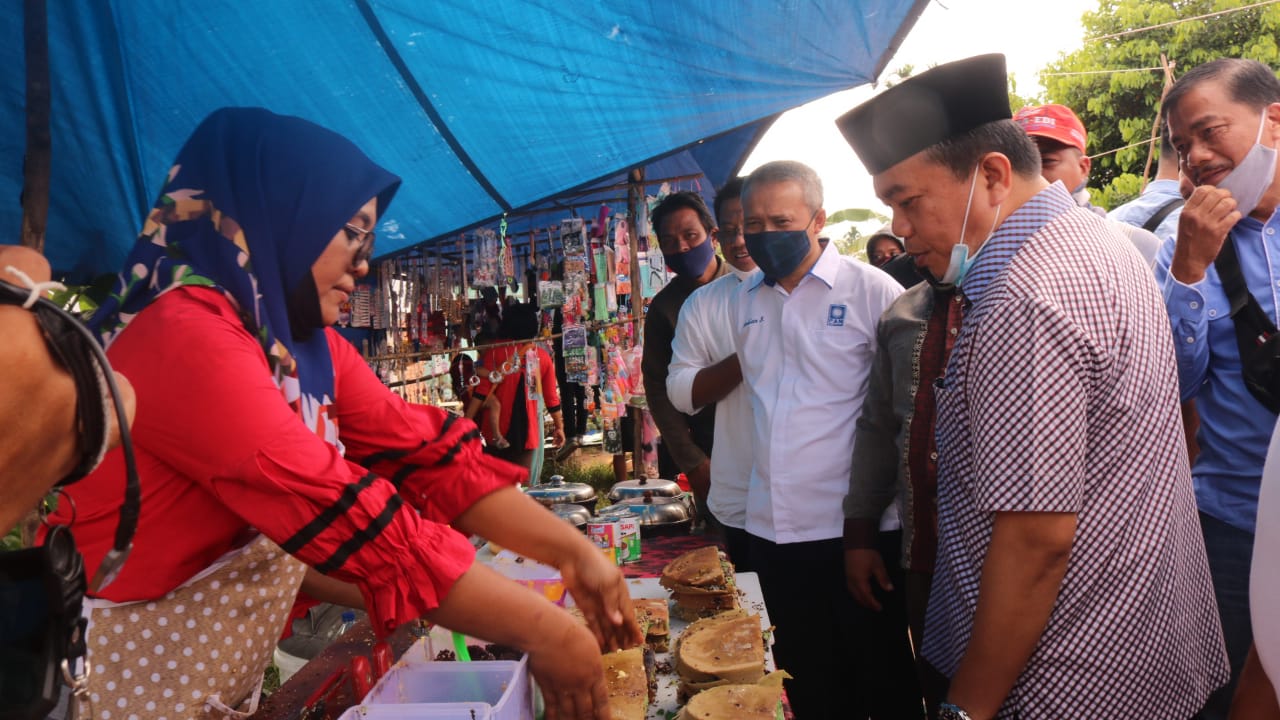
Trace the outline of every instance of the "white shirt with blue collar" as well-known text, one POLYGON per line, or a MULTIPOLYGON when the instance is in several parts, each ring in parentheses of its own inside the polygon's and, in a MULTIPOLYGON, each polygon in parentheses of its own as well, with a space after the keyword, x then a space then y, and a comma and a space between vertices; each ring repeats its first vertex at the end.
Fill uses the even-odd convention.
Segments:
POLYGON ((826 540, 843 536, 842 503, 848 487, 855 422, 860 414, 876 343, 876 327, 883 312, 904 289, 888 275, 868 264, 840 255, 830 243, 792 293, 760 276, 742 283, 736 304, 735 341, 752 408, 754 460, 747 502, 746 531, 779 544, 826 540))

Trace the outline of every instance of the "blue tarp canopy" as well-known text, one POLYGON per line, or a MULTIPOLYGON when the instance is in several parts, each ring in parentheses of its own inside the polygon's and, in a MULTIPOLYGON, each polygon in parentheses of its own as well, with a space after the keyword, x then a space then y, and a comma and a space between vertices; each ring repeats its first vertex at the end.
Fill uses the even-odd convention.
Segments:
MULTIPOLYGON (((404 177, 403 187, 379 227, 379 255, 448 236, 513 210, 526 208, 686 148, 713 184, 736 172, 764 122, 789 108, 874 79, 927 0, 697 0, 638 2, 627 0, 271 0, 98 0, 48 3, 53 158, 46 252, 55 268, 77 279, 118 269, 181 144, 202 117, 222 105, 252 105, 304 117, 349 136, 376 161, 404 177)), ((19 237, 25 117, 23 2, 0 3, 0 128, 0 236, 13 243, 19 237)))

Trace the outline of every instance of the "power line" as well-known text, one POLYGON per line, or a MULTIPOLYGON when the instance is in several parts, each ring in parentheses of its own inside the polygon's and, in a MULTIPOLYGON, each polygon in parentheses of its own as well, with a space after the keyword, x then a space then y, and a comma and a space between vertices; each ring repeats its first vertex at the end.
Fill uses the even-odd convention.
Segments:
POLYGON ((1094 159, 1116 153, 1122 150, 1151 144, 1157 140, 1158 136, 1155 138, 1148 139, 1110 150, 1089 156, 1090 159, 1094 159))
POLYGON ((1280 0, 1265 0, 1250 5, 1222 10, 1197 16, 1170 21, 1146 27, 1131 29, 1115 33, 1087 38, 1086 42, 1096 41, 1120 37, 1127 35, 1213 17, 1261 7, 1274 4, 1280 0))
POLYGON ((1067 72, 1040 73, 1042 77, 1059 76, 1071 76, 1086 75, 1109 74, 1132 72, 1142 72, 1164 70, 1160 66, 1145 68, 1130 68, 1067 72))

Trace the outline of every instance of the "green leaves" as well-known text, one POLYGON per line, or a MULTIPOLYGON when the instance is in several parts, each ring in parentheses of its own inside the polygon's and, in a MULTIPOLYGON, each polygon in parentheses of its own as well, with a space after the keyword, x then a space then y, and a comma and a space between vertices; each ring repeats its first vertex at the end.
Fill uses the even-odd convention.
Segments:
POLYGON ((1096 203, 1109 208, 1136 197, 1147 156, 1146 146, 1117 150, 1127 145, 1148 140, 1157 116, 1165 76, 1161 70, 1142 70, 1161 66, 1161 52, 1175 65, 1175 78, 1198 64, 1220 57, 1242 57, 1258 60, 1274 68, 1280 65, 1280 51, 1275 36, 1280 27, 1280 4, 1252 7, 1258 0, 1099 0, 1097 11, 1083 14, 1084 46, 1045 68, 1046 73, 1070 73, 1044 76, 1047 101, 1065 105, 1077 112, 1089 133, 1088 154, 1095 156, 1089 184, 1096 203), (1175 23, 1116 37, 1102 37, 1130 30, 1153 27, 1165 23, 1175 23), (1225 10, 1236 11, 1197 20, 1187 19, 1225 10))

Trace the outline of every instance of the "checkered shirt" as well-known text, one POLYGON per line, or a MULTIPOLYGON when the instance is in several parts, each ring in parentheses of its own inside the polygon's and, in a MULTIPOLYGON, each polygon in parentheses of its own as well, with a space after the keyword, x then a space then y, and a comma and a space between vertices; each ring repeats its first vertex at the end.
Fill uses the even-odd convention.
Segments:
POLYGON ((1011 214, 978 255, 962 286, 969 308, 950 363, 938 386, 939 548, 924 637, 923 656, 948 677, 954 674, 971 636, 983 562, 996 512, 1069 512, 1077 515, 1077 527, 1065 576, 1041 639, 1000 711, 1001 718, 1187 718, 1200 709, 1211 691, 1227 680, 1228 667, 1198 521, 1181 428, 1176 371, 1167 317, 1150 271, 1118 233, 1055 184, 1011 214))

